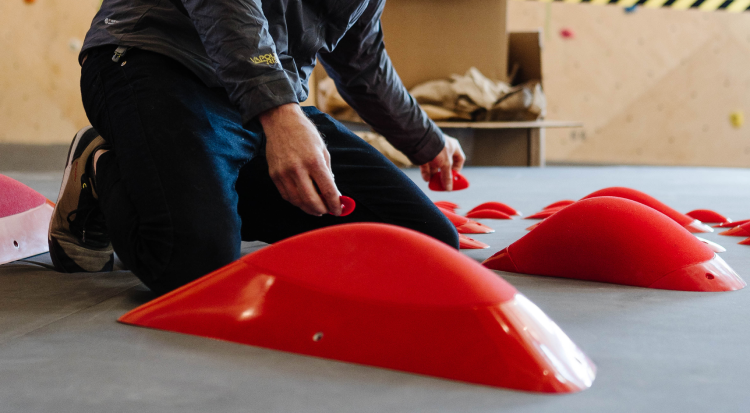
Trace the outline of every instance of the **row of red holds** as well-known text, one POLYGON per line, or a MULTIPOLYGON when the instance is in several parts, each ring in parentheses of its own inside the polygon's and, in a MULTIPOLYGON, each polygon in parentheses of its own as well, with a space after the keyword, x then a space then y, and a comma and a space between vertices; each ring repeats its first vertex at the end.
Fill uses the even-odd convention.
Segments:
POLYGON ((655 209, 633 200, 611 196, 598 196, 573 203, 541 222, 528 234, 485 261, 484 265, 491 269, 528 274, 580 279, 652 288, 692 291, 729 291, 744 288, 745 282, 714 252, 724 250, 719 246, 693 236, 685 226, 655 209))
POLYGON ((473 218, 482 219, 511 219, 511 216, 515 216, 520 215, 520 212, 505 204, 498 202, 487 202, 479 205, 467 213, 465 217, 457 214, 458 205, 448 201, 436 201, 435 204, 454 225, 459 233, 459 247, 462 249, 485 249, 490 247, 488 245, 463 235, 467 233, 473 234, 490 233, 495 231, 489 227, 473 220, 473 218))

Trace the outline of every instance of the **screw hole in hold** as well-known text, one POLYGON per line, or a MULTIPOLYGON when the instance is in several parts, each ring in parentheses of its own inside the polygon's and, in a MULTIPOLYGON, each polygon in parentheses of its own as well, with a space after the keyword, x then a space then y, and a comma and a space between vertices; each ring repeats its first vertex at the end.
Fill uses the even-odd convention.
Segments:
POLYGON ((317 342, 323 339, 323 334, 322 332, 318 332, 314 334, 312 338, 313 340, 313 341, 317 342))
POLYGON ((715 277, 714 275, 710 273, 706 273, 706 278, 710 280, 714 279, 715 277))
POLYGON ((13 244, 15 248, 19 248, 19 243, 15 240, 14 239, 13 244))

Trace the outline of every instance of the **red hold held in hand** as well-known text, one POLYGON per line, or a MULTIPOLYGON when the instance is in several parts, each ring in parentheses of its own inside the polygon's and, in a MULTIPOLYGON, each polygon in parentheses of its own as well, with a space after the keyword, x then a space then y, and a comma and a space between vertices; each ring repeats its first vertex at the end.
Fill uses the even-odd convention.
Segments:
MULTIPOLYGON (((469 181, 462 175, 458 172, 452 169, 453 187, 453 191, 461 190, 465 189, 469 187, 469 181)), ((441 173, 434 173, 430 179, 429 185, 429 189, 436 191, 445 191, 441 181, 441 173)))
POLYGON ((355 201, 351 198, 347 196, 340 196, 340 200, 342 209, 342 213, 338 216, 342 217, 351 214, 354 210, 356 206, 356 205, 355 201))

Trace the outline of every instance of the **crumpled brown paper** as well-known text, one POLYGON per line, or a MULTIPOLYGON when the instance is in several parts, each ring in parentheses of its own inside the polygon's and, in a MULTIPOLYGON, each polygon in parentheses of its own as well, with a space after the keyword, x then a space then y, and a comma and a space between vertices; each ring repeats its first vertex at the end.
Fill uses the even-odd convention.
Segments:
POLYGON ((426 82, 414 87, 410 92, 432 120, 463 120, 486 121, 515 120, 535 120, 544 117, 546 106, 546 100, 539 81, 532 81, 513 87, 503 82, 494 81, 485 77, 478 69, 472 67, 463 75, 452 75, 450 80, 435 80, 426 82))

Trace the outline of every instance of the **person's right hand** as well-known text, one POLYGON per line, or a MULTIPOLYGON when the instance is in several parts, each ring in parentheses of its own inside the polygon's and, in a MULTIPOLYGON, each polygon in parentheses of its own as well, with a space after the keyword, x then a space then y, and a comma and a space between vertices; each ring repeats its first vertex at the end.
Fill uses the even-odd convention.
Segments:
POLYGON ((269 174, 283 198, 309 214, 319 216, 328 212, 338 217, 341 213, 340 193, 336 187, 331 169, 330 156, 317 129, 304 113, 298 104, 293 103, 280 106, 262 113, 259 118, 266 136, 266 156, 269 167, 269 174))

